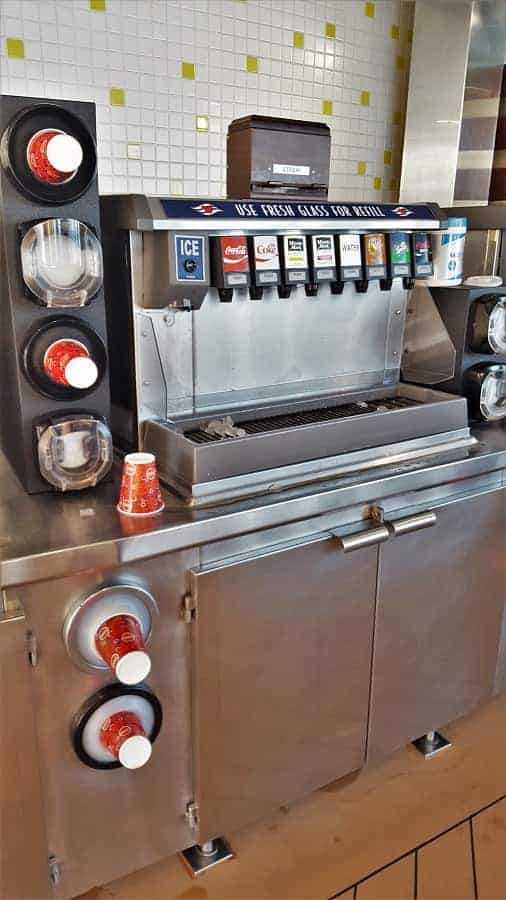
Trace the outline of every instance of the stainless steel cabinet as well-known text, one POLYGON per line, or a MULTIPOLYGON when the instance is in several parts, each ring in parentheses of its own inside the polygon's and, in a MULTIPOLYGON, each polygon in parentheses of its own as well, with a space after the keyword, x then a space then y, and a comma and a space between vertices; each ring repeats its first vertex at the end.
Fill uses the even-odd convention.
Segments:
POLYGON ((195 773, 200 814, 200 837, 201 841, 263 816, 275 808, 360 767, 364 762, 378 547, 372 546, 346 554, 337 538, 326 535, 312 542, 248 560, 193 573, 193 595, 197 607, 194 627, 196 727, 195 773))
POLYGON ((505 551, 506 515, 505 491, 496 491, 436 508, 437 521, 433 527, 394 536, 381 547, 373 664, 371 705, 368 745, 368 759, 378 758, 428 731, 442 726, 468 713, 493 691, 505 590, 505 551))

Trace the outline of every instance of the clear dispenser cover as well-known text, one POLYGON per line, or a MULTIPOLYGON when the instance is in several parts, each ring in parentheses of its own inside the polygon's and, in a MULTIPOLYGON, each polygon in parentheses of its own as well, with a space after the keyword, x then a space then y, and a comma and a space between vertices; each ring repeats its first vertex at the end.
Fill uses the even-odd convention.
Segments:
POLYGON ((39 433, 38 446, 38 455, 41 474, 51 484, 60 491, 77 490, 95 486, 108 472, 112 466, 113 454, 111 434, 104 422, 91 416, 70 416, 53 420, 39 433))
POLYGON ((100 243, 93 231, 83 223, 74 219, 56 218, 40 222, 30 227, 21 241, 21 260, 23 279, 30 290, 46 307, 79 307, 88 303, 101 287, 103 278, 102 252, 100 243))
POLYGON ((488 327, 488 340, 491 348, 495 353, 506 354, 506 297, 502 297, 496 304, 490 313, 488 327))
POLYGON ((497 365, 490 368, 482 383, 480 397, 480 409, 484 418, 488 420, 494 420, 506 417, 506 365, 497 365))

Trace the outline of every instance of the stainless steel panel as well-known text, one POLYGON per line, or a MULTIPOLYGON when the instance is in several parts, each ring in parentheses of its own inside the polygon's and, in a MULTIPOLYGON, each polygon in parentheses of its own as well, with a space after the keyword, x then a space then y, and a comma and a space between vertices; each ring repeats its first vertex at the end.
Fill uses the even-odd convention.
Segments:
POLYGON ((505 592, 504 552, 506 529, 506 495, 503 489, 492 493, 460 501, 437 510, 437 523, 434 527, 395 538, 380 547, 379 581, 377 602, 368 744, 368 760, 376 759, 420 736, 468 713, 492 694, 505 592))
POLYGON ((56 896, 68 898, 151 863, 195 842, 183 815, 188 802, 192 799, 190 719, 190 670, 188 630, 180 616, 182 598, 187 589, 187 570, 197 560, 194 553, 169 555, 111 572, 92 572, 51 582, 41 582, 15 591, 25 607, 28 626, 37 637, 39 648, 39 661, 33 672, 38 740, 49 848, 61 862, 61 879, 56 896), (62 631, 65 614, 72 604, 106 583, 136 583, 147 588, 156 598, 161 613, 149 645, 153 666, 148 682, 163 706, 164 720, 149 763, 138 771, 90 769, 78 759, 71 744, 71 721, 83 702, 98 689, 113 680, 113 673, 87 673, 75 666, 65 648, 62 631))
POLYGON ((194 627, 196 727, 196 773, 200 810, 200 840, 205 840, 263 816, 271 810, 361 766, 364 759, 377 548, 366 548, 346 557, 335 538, 321 536, 312 543, 247 561, 194 574, 193 591, 198 613, 194 627))
POLYGON ((28 661, 27 646, 27 624, 21 612, 0 616, 0 706, 2 717, 0 733, 0 897, 4 900, 48 900, 52 895, 49 877, 49 851, 46 836, 37 743, 32 678, 33 672, 28 661))
POLYGON ((429 289, 418 284, 411 293, 409 298, 402 359, 402 374, 405 380, 424 383, 430 385, 450 380, 455 376, 457 352, 429 289))
POLYGON ((400 200, 405 203, 421 196, 429 196, 445 207, 452 203, 456 174, 472 11, 472 3, 444 0, 416 0, 409 88, 400 183, 400 200))
MULTIPOLYGON (((231 394, 237 407, 241 402, 241 393, 269 387, 268 397, 296 397, 304 383, 345 377, 347 392, 371 384, 362 378, 370 372, 374 377, 372 385, 385 384, 385 368, 399 368, 406 293, 397 279, 391 292, 382 292, 376 284, 371 284, 367 294, 356 294, 353 285, 347 285, 341 297, 332 296, 328 285, 321 286, 317 298, 308 298, 301 289, 294 290, 289 300, 281 300, 274 289, 266 290, 263 301, 254 303, 240 291, 232 304, 220 303, 217 292, 210 290, 202 308, 192 313, 195 375, 195 409, 207 408, 210 401, 201 398, 214 397, 214 405, 219 407, 227 394, 231 394), (398 326, 393 330, 389 327, 392 316, 398 326)), ((399 379, 390 377, 389 384, 399 379)))
POLYGON ((466 234, 464 256, 464 279, 478 275, 498 275, 502 232, 498 229, 489 229, 487 230, 468 230, 466 234))

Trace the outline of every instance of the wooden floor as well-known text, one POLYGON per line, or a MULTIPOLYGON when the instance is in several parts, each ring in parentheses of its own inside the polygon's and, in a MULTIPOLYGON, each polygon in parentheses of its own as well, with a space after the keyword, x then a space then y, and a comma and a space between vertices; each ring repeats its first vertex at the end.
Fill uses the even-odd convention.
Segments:
POLYGON ((262 822, 228 836, 237 857, 192 881, 176 856, 84 895, 85 900, 326 900, 339 897, 348 900, 506 900, 506 693, 467 718, 444 730, 454 746, 427 761, 410 746, 348 781, 332 784, 262 822))

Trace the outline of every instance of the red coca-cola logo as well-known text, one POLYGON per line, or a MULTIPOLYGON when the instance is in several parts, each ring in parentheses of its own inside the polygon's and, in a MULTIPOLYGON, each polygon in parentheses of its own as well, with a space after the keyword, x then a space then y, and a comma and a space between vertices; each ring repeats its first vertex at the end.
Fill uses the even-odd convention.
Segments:
POLYGON ((225 237, 221 239, 222 253, 222 264, 225 272, 233 271, 234 272, 249 270, 248 252, 246 239, 242 237, 225 237))

